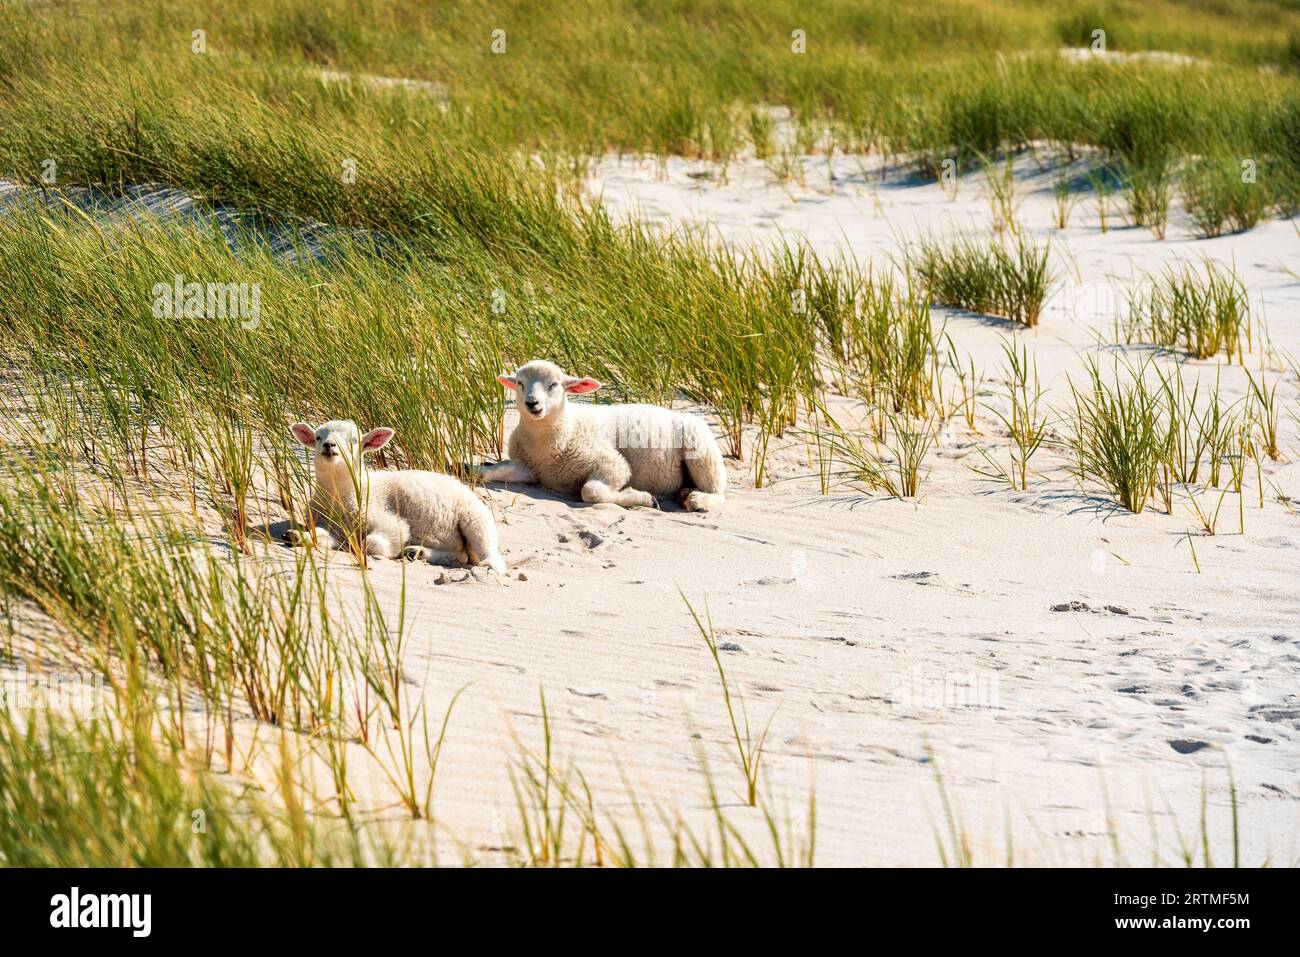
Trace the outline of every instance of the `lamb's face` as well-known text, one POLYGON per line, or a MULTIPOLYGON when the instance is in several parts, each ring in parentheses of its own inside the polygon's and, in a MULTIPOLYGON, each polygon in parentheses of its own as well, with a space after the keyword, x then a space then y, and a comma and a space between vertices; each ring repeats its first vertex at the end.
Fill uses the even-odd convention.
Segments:
POLYGON ((359 463, 364 452, 382 448, 394 436, 394 430, 387 428, 378 428, 362 436, 355 422, 348 420, 333 420, 315 428, 306 423, 297 423, 292 428, 293 435, 304 445, 313 448, 317 456, 317 463, 332 467, 336 466, 346 468, 355 463, 359 463))
POLYGON ((565 406, 566 394, 582 394, 592 392, 601 387, 600 383, 591 378, 568 376, 557 366, 550 362, 535 360, 521 367, 512 375, 506 374, 498 377, 498 381, 506 388, 515 392, 521 419, 538 421, 560 414, 565 406))

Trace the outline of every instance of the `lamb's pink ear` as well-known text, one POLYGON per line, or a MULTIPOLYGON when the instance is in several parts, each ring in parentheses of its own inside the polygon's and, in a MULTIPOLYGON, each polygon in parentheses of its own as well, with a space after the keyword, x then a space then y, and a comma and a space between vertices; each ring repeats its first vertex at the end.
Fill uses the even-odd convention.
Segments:
POLYGON ((497 377, 497 381, 505 388, 512 391, 516 388, 517 382, 513 375, 503 374, 497 377))
POLYGON ((394 437, 395 429, 384 427, 379 427, 368 432, 361 440, 361 448, 363 452, 377 450, 385 446, 394 437))
POLYGON ((577 395, 593 392, 601 388, 602 384, 598 381, 589 377, 583 377, 579 378, 571 377, 567 377, 564 381, 564 387, 566 392, 577 395))
POLYGON ((314 446, 316 441, 315 428, 309 424, 304 422, 299 422, 291 425, 291 431, 294 437, 302 444, 308 446, 314 446))

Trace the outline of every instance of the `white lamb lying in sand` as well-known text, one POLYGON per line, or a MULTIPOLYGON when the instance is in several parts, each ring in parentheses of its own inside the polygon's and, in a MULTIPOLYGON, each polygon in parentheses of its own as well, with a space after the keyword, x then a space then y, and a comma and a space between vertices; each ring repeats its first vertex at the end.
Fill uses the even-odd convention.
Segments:
POLYGON ((602 387, 595 379, 572 377, 550 362, 535 360, 521 367, 515 374, 498 376, 500 383, 517 394, 520 419, 509 440, 510 460, 481 468, 480 477, 488 481, 538 483, 550 489, 592 503, 613 503, 626 507, 655 505, 655 496, 678 494, 688 510, 707 511, 723 504, 727 475, 720 451, 707 423, 699 417, 652 405, 630 404, 601 406, 567 403, 566 394, 587 394, 602 387))
MULTIPOLYGON (((314 450, 315 485, 308 511, 320 544, 337 549, 352 535, 362 536, 368 555, 386 558, 422 558, 440 564, 479 564, 501 573, 505 570, 492 513, 473 491, 449 475, 417 470, 370 470, 363 464, 364 453, 384 447, 395 435, 392 428, 377 428, 361 436, 355 422, 335 419, 317 428, 301 422, 291 426, 295 439, 314 450)), ((294 529, 286 536, 293 545, 309 543, 307 533, 294 529)))

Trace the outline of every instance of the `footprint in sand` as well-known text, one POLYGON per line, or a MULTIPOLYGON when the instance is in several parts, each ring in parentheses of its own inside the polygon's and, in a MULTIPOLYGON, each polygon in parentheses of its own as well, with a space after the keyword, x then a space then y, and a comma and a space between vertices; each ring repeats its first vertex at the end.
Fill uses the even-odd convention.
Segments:
MULTIPOLYGON (((576 532, 577 539, 589 550, 594 549, 605 543, 606 539, 601 535, 595 532, 583 529, 576 532)), ((562 544, 566 544, 573 541, 573 536, 567 533, 560 533, 557 537, 557 541, 562 544)))
POLYGON ((936 573, 928 571, 918 571, 916 572, 905 573, 889 576, 897 580, 913 581, 919 584, 930 584, 929 579, 936 578, 936 573))
POLYGON ((1081 601, 1072 600, 1051 606, 1050 610, 1053 612, 1086 612, 1091 610, 1087 604, 1081 601))
POLYGON ((1051 605, 1050 611, 1059 613, 1064 612, 1091 612, 1099 614, 1104 612, 1120 616, 1132 616, 1132 611, 1122 606, 1112 604, 1108 604, 1100 608, 1093 608, 1085 602, 1076 599, 1051 605))

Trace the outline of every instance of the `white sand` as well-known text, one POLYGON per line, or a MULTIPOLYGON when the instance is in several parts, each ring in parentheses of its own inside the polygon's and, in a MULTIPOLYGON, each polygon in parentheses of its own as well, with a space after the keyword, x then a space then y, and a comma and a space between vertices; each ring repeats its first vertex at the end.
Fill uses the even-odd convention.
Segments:
MULTIPOLYGON (((441 820, 474 858, 488 860, 515 835, 517 816, 505 769, 518 740, 540 747, 539 686, 546 687, 560 759, 581 769, 606 807, 631 822, 620 767, 640 793, 702 821, 707 807, 696 754, 706 755, 735 820, 757 823, 737 799, 741 784, 714 666, 677 590, 709 608, 726 649, 722 656, 756 726, 772 721, 761 786, 796 818, 815 786, 819 863, 929 866, 939 862, 934 839, 942 808, 926 748, 932 747, 979 864, 1002 862, 1009 830, 1017 863, 1109 863, 1105 796, 1127 860, 1148 862, 1155 828, 1162 861, 1177 860, 1176 830, 1196 844, 1202 786, 1208 788, 1209 830, 1216 861, 1227 861, 1232 843, 1225 767, 1230 763, 1239 793, 1244 863, 1292 864, 1300 855, 1300 524, 1272 488, 1300 498, 1300 467, 1269 463, 1262 511, 1252 475, 1246 486, 1245 535, 1237 534, 1237 498, 1227 496, 1217 537, 1196 536, 1197 574, 1184 533, 1196 526, 1184 499, 1171 517, 1153 509, 1135 517, 1078 488, 1059 453, 1043 450, 1033 464, 1046 475, 1018 494, 981 479, 970 470, 973 437, 955 424, 944 431, 918 501, 898 501, 845 488, 823 497, 797 437, 778 443, 774 487, 754 490, 747 463, 732 463, 735 489, 725 510, 709 516, 585 506, 526 489, 494 492, 507 560, 527 581, 437 583, 438 569, 411 568, 408 581, 414 626, 408 670, 438 714, 456 687, 473 681, 454 716, 435 802, 441 820)), ((709 223, 729 241, 764 244, 804 236, 821 252, 883 263, 900 237, 990 222, 980 176, 968 176, 952 202, 940 187, 862 173, 855 159, 837 159, 834 189, 827 189, 825 160, 808 161, 807 187, 778 186, 760 163, 733 166, 727 186, 692 177, 701 165, 673 159, 661 181, 655 163, 610 160, 591 183, 614 210, 672 223, 709 223)), ((1049 179, 1023 160, 1021 222, 1072 256, 1085 289, 1064 288, 1034 333, 978 317, 950 316, 948 329, 987 377, 985 400, 997 404, 1002 335, 1030 344, 1056 411, 1068 409, 1067 382, 1094 341, 1113 342, 1113 304, 1094 290, 1178 256, 1233 262, 1265 310, 1274 346, 1300 355, 1300 281, 1300 240, 1292 221, 1271 221, 1241 236, 1196 242, 1178 214, 1164 242, 1137 228, 1099 233, 1091 197, 1078 204, 1064 233, 1053 230, 1049 179)), ((1243 395, 1245 374, 1235 365, 1222 372, 1225 393, 1243 395)), ((374 572, 381 590, 394 593, 401 572, 391 564, 374 572)), ((1287 421, 1282 444, 1288 459, 1300 458, 1295 421, 1287 421)), ((1293 375, 1277 391, 1288 410, 1298 409, 1293 375)), ((981 441, 1005 444, 987 412, 981 441)))

